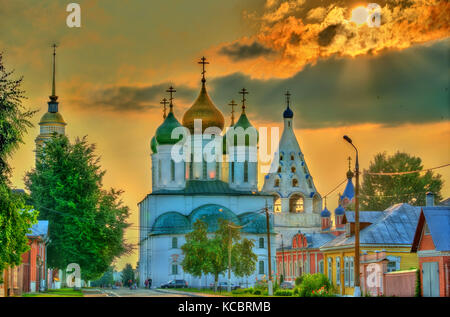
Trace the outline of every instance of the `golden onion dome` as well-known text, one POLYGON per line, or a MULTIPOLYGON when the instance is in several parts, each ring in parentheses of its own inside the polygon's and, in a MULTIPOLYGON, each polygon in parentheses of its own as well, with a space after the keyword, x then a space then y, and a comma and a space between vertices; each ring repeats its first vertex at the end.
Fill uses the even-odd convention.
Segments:
POLYGON ((220 110, 215 106, 207 93, 204 80, 202 80, 202 87, 199 95, 192 106, 186 111, 183 117, 182 122, 183 126, 189 129, 191 133, 194 133, 194 119, 202 119, 202 132, 209 127, 217 127, 222 130, 224 127, 224 118, 220 110))
POLYGON ((55 124, 55 123, 59 124, 66 125, 66 124, 62 116, 59 112, 46 112, 42 117, 39 123, 39 125, 46 124, 55 124))

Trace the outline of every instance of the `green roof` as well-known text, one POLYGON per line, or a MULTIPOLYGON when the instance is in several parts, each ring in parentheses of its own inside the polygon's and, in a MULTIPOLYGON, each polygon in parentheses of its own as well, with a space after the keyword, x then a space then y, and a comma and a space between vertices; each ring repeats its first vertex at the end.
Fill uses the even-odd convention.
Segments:
POLYGON ((172 111, 171 110, 167 116, 162 124, 158 128, 156 131, 156 141, 160 144, 176 144, 178 141, 182 139, 182 138, 181 134, 178 139, 172 139, 172 132, 175 128, 180 127, 181 127, 181 125, 175 117, 172 111))
POLYGON ((188 180, 184 189, 178 190, 174 190, 162 189, 154 191, 149 195, 221 195, 219 196, 228 195, 246 196, 251 195, 270 195, 261 192, 241 191, 235 190, 229 187, 228 183, 220 180, 210 180, 206 181, 202 180, 188 180))

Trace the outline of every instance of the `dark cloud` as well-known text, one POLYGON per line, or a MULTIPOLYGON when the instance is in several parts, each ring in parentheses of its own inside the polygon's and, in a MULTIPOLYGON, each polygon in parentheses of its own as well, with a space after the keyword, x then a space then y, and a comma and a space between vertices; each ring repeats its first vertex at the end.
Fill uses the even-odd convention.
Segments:
POLYGON ((335 24, 334 25, 330 25, 320 32, 319 31, 318 38, 318 42, 320 46, 328 46, 332 41, 337 33, 337 32, 339 25, 335 24))
POLYGON ((212 80, 211 85, 211 95, 214 101, 222 110, 228 120, 230 109, 226 105, 231 99, 240 100, 238 92, 243 86, 249 90, 247 111, 250 117, 269 121, 282 120, 281 116, 284 109, 284 92, 290 88, 296 127, 301 128, 317 128, 368 123, 378 123, 386 125, 398 125, 408 123, 420 123, 450 120, 449 91, 448 41, 441 41, 429 47, 419 46, 402 51, 388 53, 381 56, 369 56, 352 59, 343 58, 320 61, 314 66, 309 66, 291 78, 266 80, 252 79, 245 75, 238 73, 212 80))
MULTIPOLYGON (((94 91, 85 102, 85 107, 91 107, 102 108, 117 112, 121 112, 138 111, 136 112, 146 111, 157 108, 161 109, 160 100, 165 97, 168 98, 166 91, 171 84, 169 83, 164 83, 160 84, 142 87, 122 86, 108 88, 101 90, 94 91)), ((178 86, 174 85, 177 91, 175 94, 176 99, 189 100, 193 98, 197 92, 191 88, 186 86, 178 86)))
POLYGON ((264 46, 257 42, 253 42, 252 44, 246 44, 234 43, 230 45, 221 48, 220 53, 227 56, 233 60, 236 61, 255 58, 262 56, 272 55, 274 52, 273 50, 264 46))

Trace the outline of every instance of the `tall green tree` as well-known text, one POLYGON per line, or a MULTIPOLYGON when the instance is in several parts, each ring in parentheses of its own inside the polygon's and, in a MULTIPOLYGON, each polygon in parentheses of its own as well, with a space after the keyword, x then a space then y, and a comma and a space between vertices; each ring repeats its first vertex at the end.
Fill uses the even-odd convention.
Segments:
POLYGON ((194 224, 194 230, 186 235, 186 243, 181 247, 184 257, 182 263, 183 270, 197 277, 201 277, 204 274, 212 274, 214 277, 214 289, 217 290, 217 286, 219 275, 227 273, 229 262, 229 247, 231 247, 231 269, 236 276, 243 276, 250 275, 255 271, 257 257, 254 253, 252 249, 254 245, 253 241, 246 239, 241 239, 240 231, 235 224, 224 219, 219 219, 219 227, 213 236, 208 237, 208 228, 205 222, 198 220, 194 224))
POLYGON ((30 206, 26 206, 24 198, 20 195, 16 195, 11 191, 9 178, 11 170, 8 160, 21 143, 23 143, 23 137, 27 129, 33 125, 29 120, 36 111, 26 110, 23 104, 25 97, 24 92, 21 88, 23 78, 16 79, 12 78, 13 71, 7 71, 4 65, 2 52, 0 55, 0 277, 5 267, 18 265, 21 261, 21 255, 25 252, 29 250, 27 235, 29 229, 36 221, 37 212, 30 206))
POLYGON ((129 208, 122 205, 120 198, 122 191, 112 189, 106 190, 102 188, 102 180, 105 173, 99 165, 99 157, 95 155, 95 146, 87 142, 86 137, 77 140, 72 144, 66 136, 54 134, 38 154, 35 169, 27 173, 25 180, 26 186, 30 190, 32 200, 41 212, 40 217, 49 220, 50 243, 48 247, 48 266, 55 268, 64 268, 71 263, 78 263, 81 269, 82 279, 93 280, 99 278, 108 268, 116 258, 130 251, 130 246, 124 242, 124 230, 128 225, 126 221, 129 215, 129 208))
POLYGON ((121 273, 122 281, 122 282, 124 286, 131 286, 130 281, 133 283, 136 281, 135 278, 135 276, 133 268, 131 264, 127 263, 121 273))
POLYGON ((364 172, 378 173, 383 172, 389 173, 394 172, 420 171, 423 170, 422 160, 418 157, 413 156, 407 153, 398 152, 389 157, 386 153, 378 153, 371 162, 368 170, 364 170, 360 194, 361 210, 383 210, 397 203, 408 203, 412 205, 421 206, 425 205, 425 194, 430 191, 434 193, 436 202, 442 200, 441 191, 443 184, 440 174, 436 174, 431 171, 392 176, 370 175, 364 172))
POLYGON ((91 286, 96 287, 100 287, 112 285, 114 284, 114 266, 110 266, 104 274, 97 280, 91 282, 91 286))

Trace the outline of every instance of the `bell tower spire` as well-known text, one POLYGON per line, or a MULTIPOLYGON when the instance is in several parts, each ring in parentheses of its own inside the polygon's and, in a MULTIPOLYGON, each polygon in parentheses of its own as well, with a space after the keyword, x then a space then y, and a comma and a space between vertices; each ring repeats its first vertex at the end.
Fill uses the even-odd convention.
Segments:
POLYGON ((50 97, 49 95, 50 100, 48 103, 48 112, 54 113, 58 112, 58 101, 57 103, 58 96, 56 96, 56 90, 55 85, 56 87, 55 81, 56 71, 56 50, 57 44, 52 44, 53 49, 53 53, 52 70, 52 93, 50 97))

